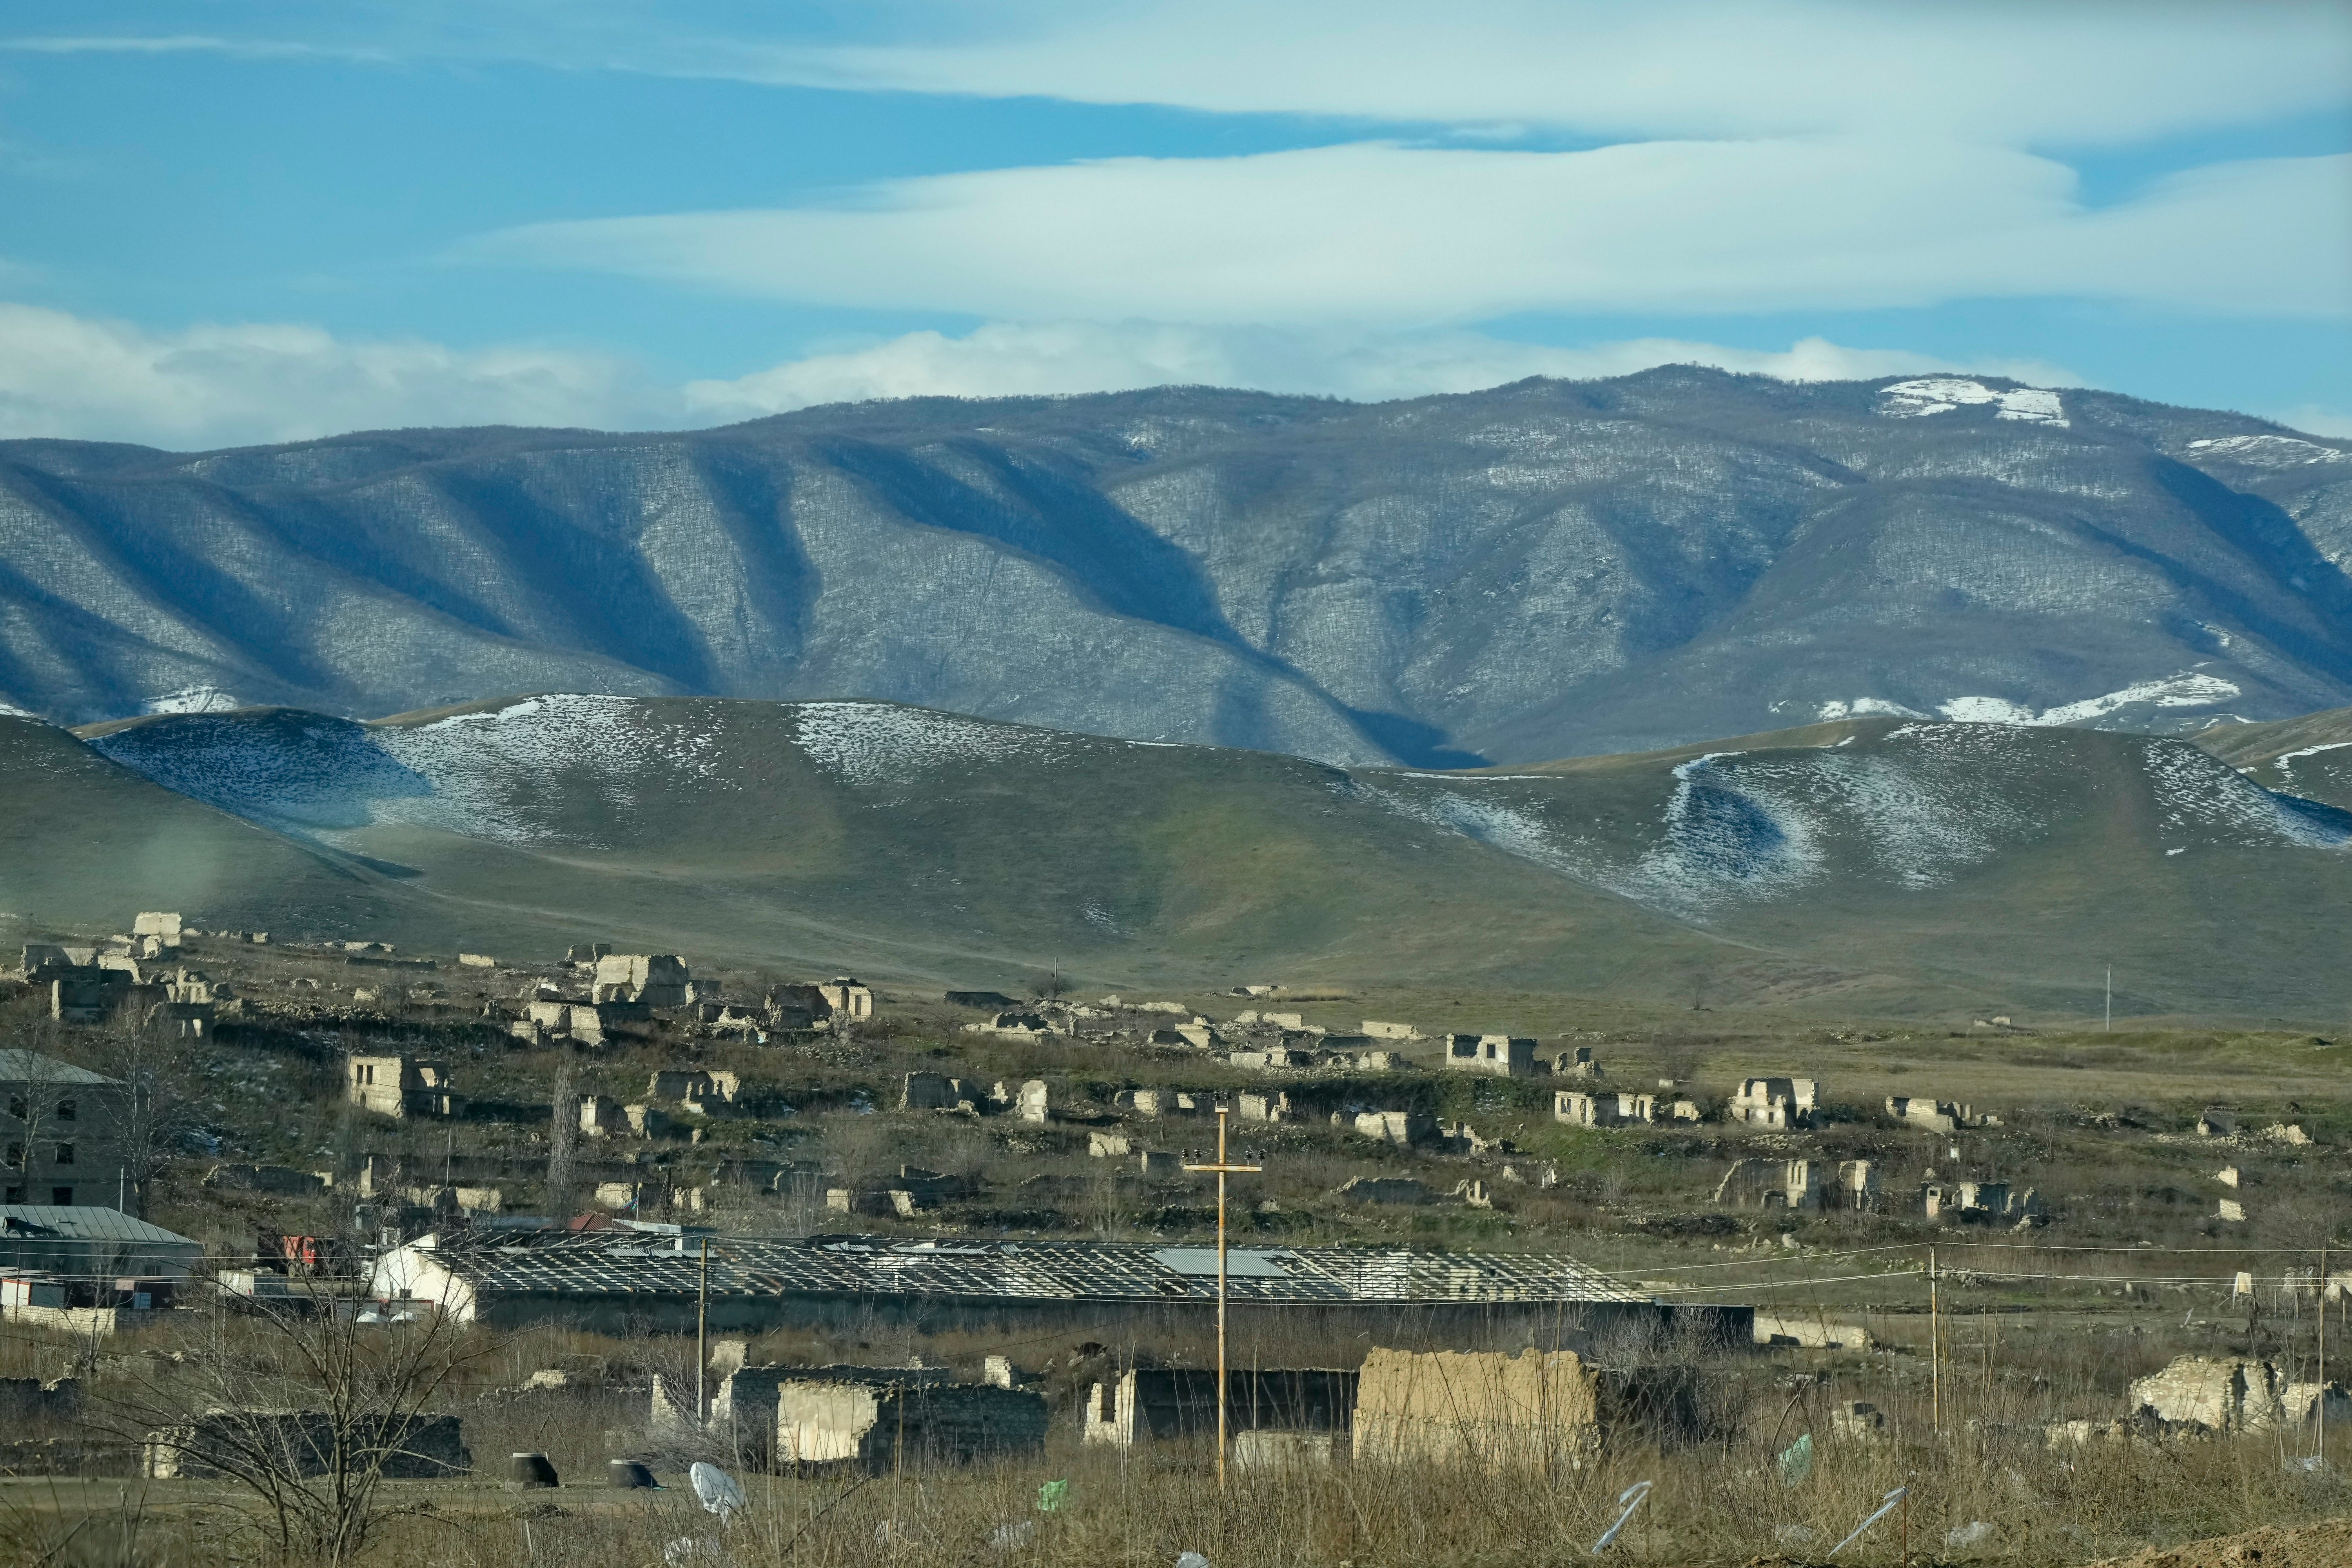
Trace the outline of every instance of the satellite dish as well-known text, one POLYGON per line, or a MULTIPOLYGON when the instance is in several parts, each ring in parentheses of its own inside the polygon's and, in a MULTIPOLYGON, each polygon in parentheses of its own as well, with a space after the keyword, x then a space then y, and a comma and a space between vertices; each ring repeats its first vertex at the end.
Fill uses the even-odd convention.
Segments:
POLYGON ((745 1496, 737 1482, 718 1468, 708 1463, 698 1461, 690 1468, 689 1479, 693 1489, 706 1510, 724 1521, 746 1505, 745 1496))

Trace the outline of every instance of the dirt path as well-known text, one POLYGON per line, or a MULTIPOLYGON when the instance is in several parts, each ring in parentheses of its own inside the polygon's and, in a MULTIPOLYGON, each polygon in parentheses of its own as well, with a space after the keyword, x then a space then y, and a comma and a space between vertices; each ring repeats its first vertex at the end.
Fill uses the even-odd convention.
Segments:
POLYGON ((2168 1548, 2149 1548, 2126 1557, 2110 1559, 2091 1568, 2344 1568, 2352 1563, 2352 1520, 2340 1519, 2299 1528, 2267 1527, 2245 1533, 2201 1541, 2168 1548))

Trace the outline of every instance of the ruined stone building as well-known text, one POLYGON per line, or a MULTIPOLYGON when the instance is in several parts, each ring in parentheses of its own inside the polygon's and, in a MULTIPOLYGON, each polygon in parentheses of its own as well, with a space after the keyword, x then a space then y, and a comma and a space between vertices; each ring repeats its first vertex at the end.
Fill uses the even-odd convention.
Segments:
POLYGON ((451 1071, 446 1062, 397 1056, 352 1056, 347 1061, 346 1100, 373 1113, 397 1118, 457 1116, 462 1108, 462 1098, 454 1091, 451 1071))
POLYGON ((1450 1034, 1444 1037, 1444 1051, 1443 1064, 1447 1069, 1486 1073, 1515 1078, 1535 1077, 1537 1069, 1536 1053, 1538 1043, 1534 1038, 1493 1035, 1450 1034))
POLYGON ((1881 1199, 1881 1177, 1873 1162, 1860 1160, 1837 1163, 1810 1159, 1752 1158, 1737 1162, 1719 1182, 1714 1200, 1720 1206, 1744 1208, 1831 1209, 1875 1210, 1881 1199))
POLYGON ((2235 1435, 2302 1428, 2317 1421, 2324 1402, 2326 1418, 2332 1426, 2352 1418, 2352 1400, 2339 1382, 2294 1381, 2275 1363, 2248 1358, 2181 1356, 2158 1373, 2131 1382, 2128 1397, 2133 1412, 2168 1422, 2235 1435))
POLYGON ((1999 1117, 1978 1114, 1971 1106, 1916 1097, 1888 1097, 1885 1103, 1885 1114, 1901 1123, 1944 1135, 1958 1130, 2000 1126, 1999 1117))
POLYGON ((769 1017, 775 1027, 797 1030, 831 1028, 871 1019, 875 1001, 870 988, 852 977, 841 976, 826 982, 779 984, 770 988, 764 1005, 769 1017))
POLYGON ((59 1206, 111 1202, 119 1187, 123 1083, 35 1051, 0 1048, 0 1155, 5 1158, 0 1179, 6 1204, 59 1206))
POLYGON ((1767 1077, 1745 1079, 1727 1108, 1727 1120, 1734 1123, 1772 1129, 1807 1128, 1817 1124, 1819 1105, 1816 1081, 1809 1079, 1767 1077))
MULTIPOLYGON (((1217 1425, 1217 1376, 1213 1368, 1129 1369, 1116 1378, 1089 1384, 1082 1399, 1082 1443, 1126 1448, 1143 1443, 1214 1436, 1217 1425)), ((1317 1369, 1287 1370, 1231 1370, 1226 1382, 1228 1426, 1234 1433, 1265 1430, 1349 1434, 1357 1396, 1358 1373, 1349 1371, 1317 1369)))
POLYGON ((608 954, 597 958, 592 1000, 597 1003, 624 1002, 661 1008, 682 1007, 688 1002, 689 971, 683 960, 674 955, 608 954))
POLYGON ((1660 1120, 1656 1095, 1561 1090, 1554 1092, 1554 1120, 1570 1125, 1597 1128, 1633 1124, 1653 1124, 1660 1120))
POLYGON ((1930 1180, 1920 1188, 1925 1215, 1928 1218, 1979 1223, 2003 1221, 2030 1225, 2040 1221, 2044 1208, 2036 1189, 2013 1190, 2010 1184, 1998 1182, 1941 1182, 1930 1180))
MULTIPOLYGON (((750 1464, 790 1470, 836 1469, 885 1475, 901 1468, 966 1464, 1037 1454, 1044 1447, 1049 1415, 1044 1396, 988 1383, 962 1384, 944 1369, 831 1366, 817 1367, 745 1366, 729 1374, 720 1384, 709 1413, 711 1427, 730 1434, 750 1464)), ((675 1427, 680 1421, 666 1389, 656 1388, 656 1426, 675 1427)))

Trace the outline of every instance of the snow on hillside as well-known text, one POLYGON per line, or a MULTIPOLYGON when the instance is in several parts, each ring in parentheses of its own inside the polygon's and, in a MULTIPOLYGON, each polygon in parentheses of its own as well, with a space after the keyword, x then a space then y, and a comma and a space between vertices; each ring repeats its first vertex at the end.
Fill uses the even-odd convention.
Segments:
POLYGON ((375 820, 413 822, 467 836, 517 843, 551 841, 566 837, 547 825, 545 786, 559 777, 573 791, 587 782, 608 810, 625 812, 637 805, 647 783, 665 788, 686 779, 719 784, 718 739, 706 730, 664 721, 656 710, 635 698, 555 693, 530 699, 490 712, 459 714, 415 726, 384 726, 372 731, 372 740, 394 759, 432 783, 430 795, 384 803, 375 820))
POLYGON ((2195 463, 2218 458, 2250 467, 2284 468, 2346 459, 2350 455, 2339 449, 2296 437, 2264 434, 2191 440, 2183 450, 2188 462, 2195 463))
MULTIPOLYGON (((2061 763, 2048 750, 2023 753, 2008 726, 1925 721, 1891 729, 1867 750, 1852 749, 1853 738, 1810 752, 1710 752, 1672 769, 1672 788, 1647 826, 1612 833, 1578 813, 1580 782, 1540 775, 1492 775, 1442 783, 1443 775, 1399 775, 1391 785, 1353 784, 1354 793, 1401 814, 1615 891, 1654 908, 1696 920, 1733 903, 1773 900, 1836 877, 1923 891, 2006 853, 2030 852, 2053 825, 2035 797, 2050 786, 2033 776, 2061 763)), ((2263 789, 2208 754, 2180 742, 2148 739, 2140 752, 2168 855, 2193 846, 2343 847, 2352 844, 2352 814, 2263 789)))
POLYGON ((842 782, 860 788, 906 783, 952 765, 1018 760, 1045 763, 1066 759, 1082 743, 1079 737, 877 702, 839 701, 793 704, 795 739, 809 756, 842 782))
MULTIPOLYGON (((1954 697, 1936 705, 1936 713, 1956 722, 2030 727, 2055 727, 2086 724, 2134 706, 2171 709, 2208 706, 2241 696, 2241 689, 2232 681, 2204 674, 2193 672, 2138 682, 2111 692, 2041 710, 2002 698, 1977 695, 1954 697)), ((1864 697, 1822 702, 1815 710, 1822 721, 1876 716, 1924 719, 1931 715, 1883 699, 1864 697)))
POLYGON ((1996 418, 2067 427, 2060 394, 2048 389, 2024 388, 1998 391, 1972 379, 1947 377, 1928 377, 1898 383, 1881 389, 1878 413, 1888 417, 1918 417, 1948 413, 1959 406, 1990 404, 1997 405, 1996 418))
POLYGON ((625 812, 638 805, 649 782, 665 788, 683 778, 734 788, 717 773, 718 740, 709 731, 661 721, 646 703, 625 698, 559 693, 420 724, 370 726, 313 714, 184 715, 167 723, 134 727, 93 741, 94 750, 171 788, 241 816, 336 842, 344 831, 382 824, 408 823, 480 839, 516 844, 588 842, 581 833, 555 826, 558 806, 591 789, 608 811, 625 812))

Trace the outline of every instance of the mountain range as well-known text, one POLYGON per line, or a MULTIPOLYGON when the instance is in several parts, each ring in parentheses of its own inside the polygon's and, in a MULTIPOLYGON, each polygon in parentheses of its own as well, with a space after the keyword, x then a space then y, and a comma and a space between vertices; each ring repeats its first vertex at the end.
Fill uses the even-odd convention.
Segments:
POLYGON ((1476 394, 1372 405, 1181 387, 1115 395, 834 405, 701 433, 624 435, 503 428, 401 431, 200 454, 52 440, 0 442, 0 700, 58 723, 269 704, 347 719, 546 691, 899 703, 1099 736, 1288 753, 1341 766, 1462 767, 1647 751, 1843 718, 1951 719, 2184 731, 2221 720, 2274 721, 2352 701, 2352 447, 2241 416, 1964 376, 1801 384, 1674 366, 1606 382, 1530 381, 1476 394))
POLYGON ((2078 728, 1856 717, 1656 752, 1453 771, 1333 764, 1265 752, 1124 741, 888 704, 541 694, 361 721, 287 708, 156 716, 68 731, 31 719, 0 717, 0 934, 118 929, 135 909, 179 908, 194 924, 528 955, 593 939, 767 968, 1019 990, 1055 969, 1108 988, 1305 982, 1443 992, 1464 1026, 1515 1026, 1479 999, 1506 993, 1852 1016, 2053 1017, 2095 1014, 2111 968, 2119 1016, 2341 1020, 2351 999, 2338 921, 2352 891, 2352 709, 2173 738, 2078 728))

